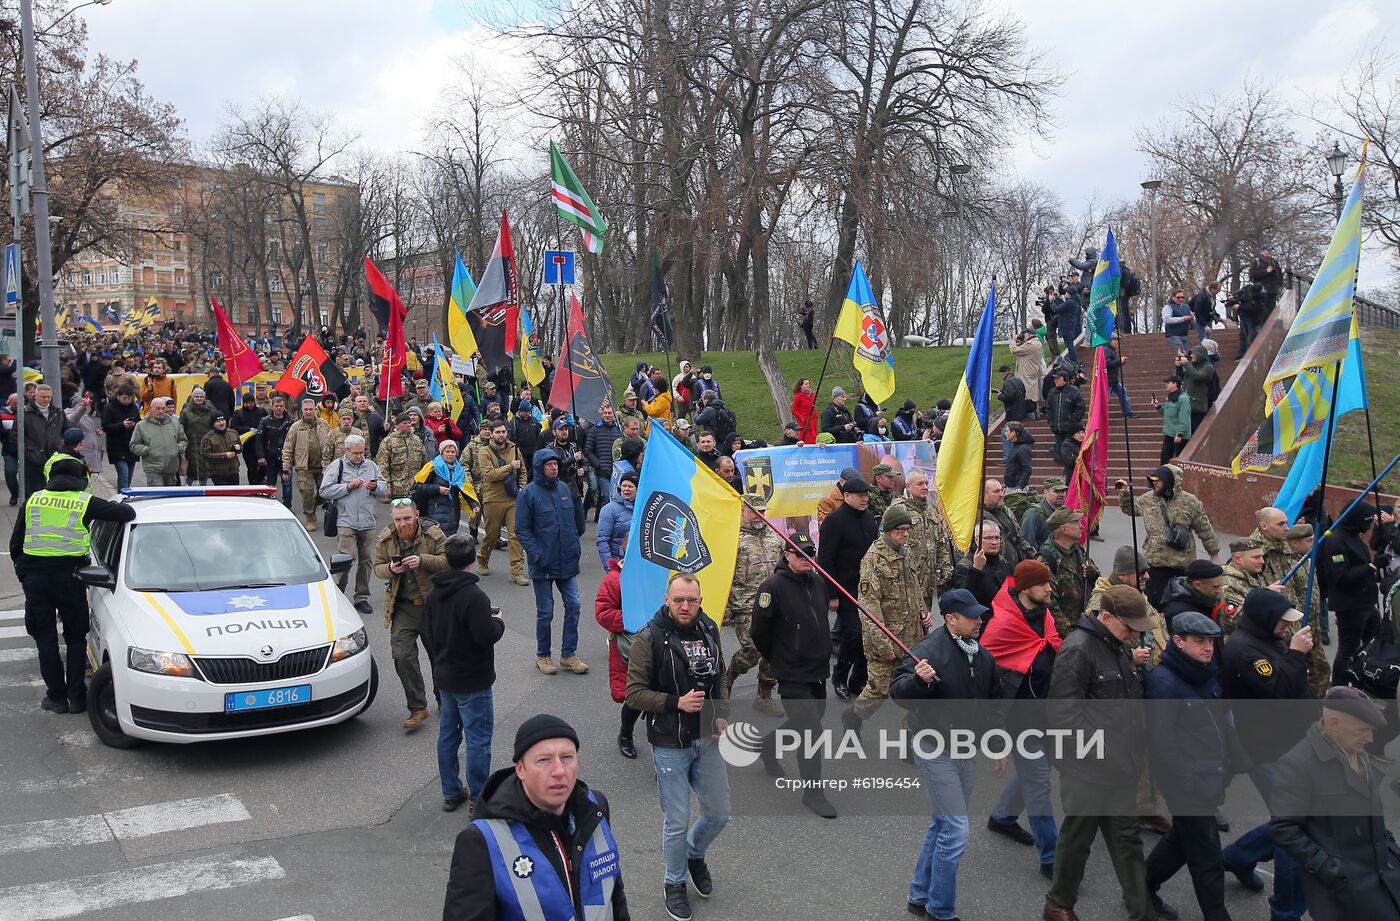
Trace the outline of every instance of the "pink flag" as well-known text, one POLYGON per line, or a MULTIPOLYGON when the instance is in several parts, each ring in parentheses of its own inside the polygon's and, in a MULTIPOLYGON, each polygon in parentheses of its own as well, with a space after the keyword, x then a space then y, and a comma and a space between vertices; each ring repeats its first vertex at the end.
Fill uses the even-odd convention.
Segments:
POLYGON ((1103 345, 1095 348, 1095 362, 1091 387, 1089 418, 1081 448, 1068 487, 1066 506, 1084 513, 1080 542, 1087 543, 1091 532, 1100 519, 1105 503, 1109 429, 1108 390, 1103 345))

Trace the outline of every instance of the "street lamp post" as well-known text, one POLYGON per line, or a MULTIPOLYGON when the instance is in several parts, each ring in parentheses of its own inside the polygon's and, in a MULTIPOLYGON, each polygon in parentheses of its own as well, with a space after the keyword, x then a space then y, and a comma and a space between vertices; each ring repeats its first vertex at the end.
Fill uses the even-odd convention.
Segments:
POLYGON ((961 186, 959 179, 970 171, 971 165, 961 163, 950 166, 950 172, 953 177, 953 185, 957 210, 959 217, 959 261, 958 312, 961 319, 961 328, 966 336, 968 321, 965 287, 967 254, 966 229, 966 217, 961 186))
POLYGON ((1340 222, 1344 200, 1344 189, 1341 179, 1346 167, 1347 155, 1340 147, 1339 142, 1335 141, 1332 149, 1326 156, 1326 160, 1329 170, 1334 177, 1334 185, 1333 189, 1335 216, 1336 220, 1340 222))
POLYGON ((1151 262, 1151 284, 1152 296, 1150 317, 1156 314, 1157 310, 1160 306, 1160 285, 1158 275, 1158 259, 1157 238, 1155 214, 1155 200, 1157 192, 1164 182, 1159 179, 1152 179, 1141 182, 1141 187, 1149 193, 1150 256, 1151 262))
MULTIPOLYGON (((44 148, 32 0, 21 0, 21 25, 27 101, 31 147, 31 193, 33 205, 35 244, 42 329, 41 350, 41 371, 44 381, 57 390, 59 386, 59 352, 53 300, 53 279, 50 222, 44 158, 44 148)), ((91 0, 67 11, 59 22, 83 6, 106 5, 111 0, 91 0)))

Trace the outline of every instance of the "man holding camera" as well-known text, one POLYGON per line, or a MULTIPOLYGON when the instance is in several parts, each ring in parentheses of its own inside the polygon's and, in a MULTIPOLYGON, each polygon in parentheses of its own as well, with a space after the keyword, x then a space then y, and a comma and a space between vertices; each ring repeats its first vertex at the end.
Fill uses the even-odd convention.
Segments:
POLYGON ((726 768, 716 743, 727 727, 728 705, 719 679, 726 669, 717 625, 701 610, 702 596, 699 581, 691 574, 676 572, 669 578, 664 604, 631 643, 625 705, 647 714, 647 735, 652 747, 663 819, 664 894, 666 911, 676 921, 688 921, 692 917, 686 883, 687 875, 701 898, 710 898, 715 888, 706 862, 706 851, 730 820, 730 795, 726 768), (693 788, 703 814, 690 825, 690 797, 693 788))

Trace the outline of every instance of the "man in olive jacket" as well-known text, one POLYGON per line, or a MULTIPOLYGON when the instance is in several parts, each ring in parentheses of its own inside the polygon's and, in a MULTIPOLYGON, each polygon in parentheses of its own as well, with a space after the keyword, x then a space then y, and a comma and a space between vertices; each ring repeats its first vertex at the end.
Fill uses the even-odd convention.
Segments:
POLYGON ((1149 579, 1144 591, 1152 605, 1160 608, 1162 595, 1170 579, 1185 574, 1185 567, 1197 558, 1196 541, 1198 536, 1212 563, 1219 564, 1220 544, 1203 504, 1197 497, 1181 488, 1179 482, 1179 468, 1164 464, 1148 475, 1150 491, 1133 498, 1127 480, 1118 479, 1115 484, 1120 509, 1127 514, 1142 518, 1146 533, 1141 553, 1148 563, 1149 579), (1170 524, 1176 524, 1185 529, 1186 546, 1171 546, 1168 542, 1170 524))
POLYGON ((428 717, 425 684, 420 668, 417 645, 420 639, 427 650, 429 641, 426 631, 426 599, 432 588, 431 575, 446 569, 444 550, 445 535, 432 519, 420 519, 419 512, 411 500, 401 499, 394 503, 391 513, 391 526, 380 533, 374 552, 374 572, 377 577, 386 580, 385 603, 385 625, 390 631, 391 650, 396 672, 404 689, 409 715, 402 725, 409 732, 417 730, 428 717))
POLYGON ((1144 921, 1155 917, 1146 884, 1146 869, 1136 811, 1137 779, 1146 763, 1145 714, 1142 709, 1143 685, 1140 669, 1149 662, 1150 648, 1140 645, 1141 633, 1153 628, 1143 596, 1127 585, 1114 585, 1103 592, 1100 610, 1083 614, 1056 656, 1049 693, 1049 718, 1055 728, 1104 733, 1103 758, 1064 758, 1055 763, 1061 773, 1061 794, 1066 813, 1060 828, 1052 879, 1043 914, 1046 921, 1072 921, 1086 864, 1095 838, 1101 833, 1112 859, 1128 913, 1132 921, 1144 921))

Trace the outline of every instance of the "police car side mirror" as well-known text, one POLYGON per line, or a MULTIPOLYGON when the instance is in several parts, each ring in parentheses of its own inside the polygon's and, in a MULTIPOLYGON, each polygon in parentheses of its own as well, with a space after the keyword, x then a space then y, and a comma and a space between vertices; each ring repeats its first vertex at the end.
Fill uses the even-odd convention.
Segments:
POLYGON ((338 575, 349 572, 354 563, 354 559, 350 554, 335 553, 330 556, 329 565, 331 575, 338 575))
POLYGON ((80 583, 88 587, 112 590, 116 589, 116 581, 114 576, 107 566, 99 563, 95 563, 78 569, 76 575, 80 583))

